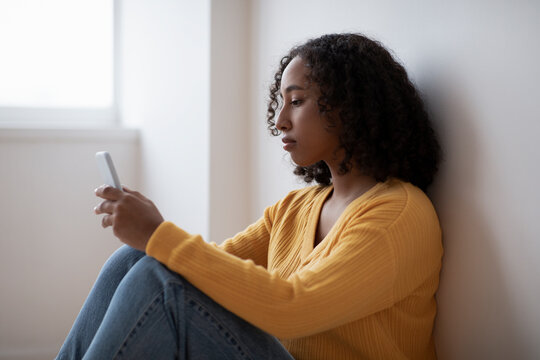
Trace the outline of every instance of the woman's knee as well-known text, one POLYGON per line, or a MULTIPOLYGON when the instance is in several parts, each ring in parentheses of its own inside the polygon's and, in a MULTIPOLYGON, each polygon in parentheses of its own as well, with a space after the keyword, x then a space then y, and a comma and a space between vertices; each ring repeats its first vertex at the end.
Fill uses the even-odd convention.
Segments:
POLYGON ((103 266, 101 270, 101 274, 114 274, 119 273, 122 277, 126 273, 146 254, 129 246, 124 245, 117 249, 108 259, 103 266))
POLYGON ((133 282, 134 285, 140 285, 145 282, 154 285, 159 283, 162 285, 172 284, 179 285, 184 285, 185 280, 178 274, 171 271, 158 261, 150 256, 144 256, 132 267, 126 276, 125 282, 133 282))
POLYGON ((115 251, 111 256, 111 258, 114 258, 121 259, 124 261, 132 261, 133 259, 137 259, 137 260, 145 255, 145 253, 141 251, 127 245, 123 245, 115 251))
POLYGON ((124 245, 119 248, 111 255, 110 260, 115 262, 119 262, 124 264, 128 264, 132 266, 140 259, 145 256, 145 253, 131 247, 127 245, 124 245))

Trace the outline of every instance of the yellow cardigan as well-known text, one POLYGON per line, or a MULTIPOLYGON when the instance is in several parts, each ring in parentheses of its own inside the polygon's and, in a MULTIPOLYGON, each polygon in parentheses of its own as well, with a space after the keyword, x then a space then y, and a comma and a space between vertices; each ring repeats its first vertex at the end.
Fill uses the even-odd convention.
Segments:
POLYGON ((323 241, 313 249, 317 225, 323 203, 332 191, 332 186, 315 186, 294 191, 274 205, 266 209, 261 219, 219 246, 213 243, 207 243, 198 235, 191 235, 168 221, 160 225, 147 244, 146 253, 181 275, 218 303, 247 321, 278 338, 297 360, 337 359, 436 359, 432 333, 433 323, 436 312, 435 293, 438 287, 442 253, 441 232, 437 216, 429 199, 421 190, 410 184, 392 178, 375 186, 348 205, 323 241))

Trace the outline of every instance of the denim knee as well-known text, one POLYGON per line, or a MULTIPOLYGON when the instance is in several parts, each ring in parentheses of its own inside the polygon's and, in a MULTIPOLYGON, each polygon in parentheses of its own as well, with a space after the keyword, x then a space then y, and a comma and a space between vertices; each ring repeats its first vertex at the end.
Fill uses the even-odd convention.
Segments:
POLYGON ((180 285, 184 285, 184 279, 178 274, 172 271, 155 259, 149 256, 144 256, 138 260, 136 264, 132 267, 127 275, 128 279, 125 280, 128 281, 131 277, 137 284, 145 281, 150 281, 155 285, 156 282, 166 285, 172 283, 180 285))
POLYGON ((119 248, 110 256, 101 269, 100 276, 104 276, 108 277, 112 276, 114 277, 118 276, 122 277, 146 254, 142 252, 131 247, 127 245, 123 245, 123 246, 119 248))
POLYGON ((119 248, 111 255, 110 260, 117 262, 131 262, 135 260, 136 261, 145 255, 145 253, 139 250, 133 248, 127 245, 123 245, 119 248))

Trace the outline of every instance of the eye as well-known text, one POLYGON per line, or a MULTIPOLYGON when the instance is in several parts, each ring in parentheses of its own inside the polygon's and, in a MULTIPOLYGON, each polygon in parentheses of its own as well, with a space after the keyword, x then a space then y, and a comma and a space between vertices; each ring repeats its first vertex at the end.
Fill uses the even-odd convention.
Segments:
POLYGON ((302 102, 302 100, 296 99, 293 100, 289 103, 293 106, 299 106, 302 102))

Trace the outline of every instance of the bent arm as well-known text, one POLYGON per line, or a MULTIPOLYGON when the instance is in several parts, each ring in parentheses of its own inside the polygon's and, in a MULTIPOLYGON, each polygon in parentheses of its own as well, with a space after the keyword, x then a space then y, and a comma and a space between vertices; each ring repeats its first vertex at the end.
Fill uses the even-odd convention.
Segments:
POLYGON ((219 248, 232 255, 245 260, 251 259, 256 264, 266 268, 268 259, 268 250, 271 226, 267 214, 268 208, 265 212, 265 216, 261 217, 258 221, 248 227, 243 231, 228 239, 218 246, 219 248))
POLYGON ((147 246, 147 253, 181 275, 221 305, 256 326, 280 338, 295 338, 321 332, 366 316, 391 306, 393 302, 392 288, 395 277, 395 267, 392 248, 388 244, 386 230, 369 228, 361 225, 352 228, 344 234, 330 256, 304 268, 285 279, 250 260, 241 259, 205 242, 200 236, 187 233, 170 222, 165 222, 154 233, 147 246))

